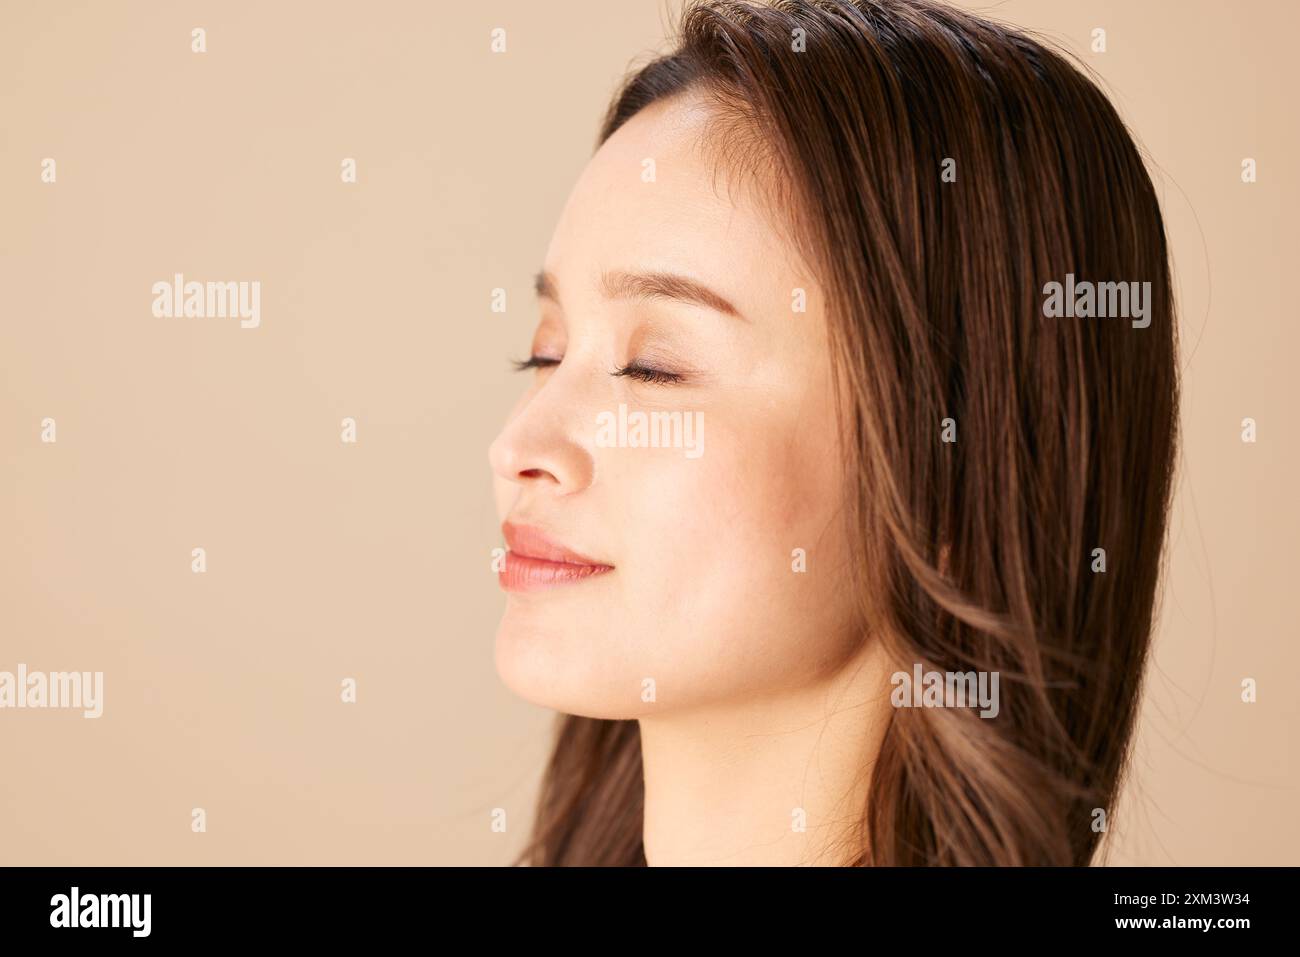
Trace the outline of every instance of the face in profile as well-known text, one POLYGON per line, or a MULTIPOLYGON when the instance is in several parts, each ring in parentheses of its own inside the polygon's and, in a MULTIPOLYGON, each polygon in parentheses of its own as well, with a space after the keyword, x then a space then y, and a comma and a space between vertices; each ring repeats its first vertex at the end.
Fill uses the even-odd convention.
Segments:
POLYGON ((588 717, 633 718, 782 693, 816 680, 854 653, 856 640, 842 582, 849 552, 842 514, 843 482, 824 312, 819 287, 752 177, 734 175, 709 152, 710 112, 701 102, 685 95, 644 109, 607 140, 584 169, 560 217, 544 260, 528 371, 531 382, 490 449, 497 506, 509 550, 500 577, 508 598, 494 646, 497 671, 513 692, 539 705, 588 717))

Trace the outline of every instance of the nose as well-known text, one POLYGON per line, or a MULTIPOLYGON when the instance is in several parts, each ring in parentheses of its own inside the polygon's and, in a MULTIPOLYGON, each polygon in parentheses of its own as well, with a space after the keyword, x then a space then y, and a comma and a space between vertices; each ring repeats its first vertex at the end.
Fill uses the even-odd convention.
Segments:
POLYGON ((590 438, 584 434, 581 407, 554 387, 559 385, 557 370, 545 387, 531 394, 490 445, 489 462, 495 474, 508 482, 545 489, 560 495, 571 494, 589 487, 594 479, 594 460, 589 446, 590 438))

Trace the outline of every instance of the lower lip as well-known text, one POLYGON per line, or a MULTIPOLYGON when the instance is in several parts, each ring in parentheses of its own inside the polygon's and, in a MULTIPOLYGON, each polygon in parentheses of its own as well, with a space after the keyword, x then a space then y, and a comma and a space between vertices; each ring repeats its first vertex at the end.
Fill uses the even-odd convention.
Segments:
POLYGON ((507 591, 531 591, 551 588, 588 579, 613 570, 612 566, 558 562, 522 555, 509 550, 505 556, 504 566, 499 573, 499 584, 507 591))

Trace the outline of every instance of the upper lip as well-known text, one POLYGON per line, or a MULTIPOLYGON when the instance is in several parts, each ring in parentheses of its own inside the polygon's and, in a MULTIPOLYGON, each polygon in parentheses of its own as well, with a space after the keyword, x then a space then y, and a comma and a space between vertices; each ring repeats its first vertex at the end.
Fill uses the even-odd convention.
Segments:
POLYGON ((612 567, 606 563, 586 556, 550 538, 541 529, 531 526, 515 524, 507 521, 501 526, 508 548, 518 555, 560 563, 602 567, 612 567))

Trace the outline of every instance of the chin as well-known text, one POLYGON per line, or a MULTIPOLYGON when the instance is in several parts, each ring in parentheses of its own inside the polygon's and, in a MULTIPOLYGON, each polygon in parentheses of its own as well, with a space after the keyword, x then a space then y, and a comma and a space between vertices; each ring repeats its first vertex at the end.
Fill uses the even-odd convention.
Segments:
POLYGON ((524 623, 521 616, 507 608, 495 636, 494 660, 497 673, 504 685, 516 696, 533 704, 563 713, 595 718, 622 720, 636 718, 654 705, 640 702, 638 677, 613 677, 611 663, 601 661, 590 653, 589 647, 572 628, 546 627, 524 623))

